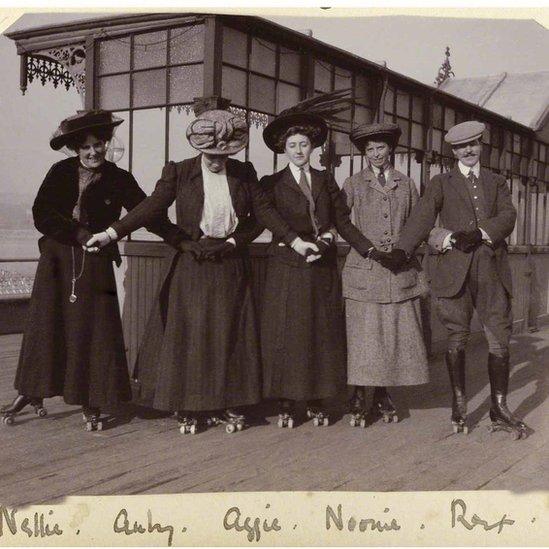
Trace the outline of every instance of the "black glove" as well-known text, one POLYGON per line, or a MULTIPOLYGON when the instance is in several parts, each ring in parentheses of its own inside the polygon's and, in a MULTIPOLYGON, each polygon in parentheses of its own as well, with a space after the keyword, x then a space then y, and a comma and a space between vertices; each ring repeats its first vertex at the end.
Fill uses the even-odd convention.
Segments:
POLYGON ((178 245, 180 250, 187 253, 191 253, 198 262, 203 258, 204 254, 204 250, 198 242, 190 240, 182 240, 178 245))
POLYGON ((327 238, 323 238, 319 237, 315 242, 319 250, 318 255, 324 255, 330 248, 332 244, 331 240, 327 238))
POLYGON ((367 256, 393 272, 397 272, 403 268, 407 263, 409 259, 408 256, 404 250, 395 247, 391 252, 384 252, 377 250, 372 250, 367 256))
POLYGON ((225 257, 231 254, 235 250, 236 246, 227 241, 223 241, 213 246, 208 248, 204 253, 204 259, 211 261, 215 261, 225 257))
POLYGON ((461 231, 452 233, 451 238, 454 247, 465 253, 469 253, 478 247, 481 243, 483 239, 481 229, 476 229, 469 232, 461 231))

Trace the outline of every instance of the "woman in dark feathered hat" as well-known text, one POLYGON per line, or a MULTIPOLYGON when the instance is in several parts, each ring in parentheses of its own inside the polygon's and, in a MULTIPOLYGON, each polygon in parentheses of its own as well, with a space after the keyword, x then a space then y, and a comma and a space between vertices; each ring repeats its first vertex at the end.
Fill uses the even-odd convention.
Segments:
MULTIPOLYGON (((2 409, 4 421, 11 424, 16 414, 30 404, 39 415, 46 415, 42 399, 61 395, 68 404, 81 405, 88 429, 101 428, 100 410, 131 398, 131 394, 112 261, 121 262, 116 245, 111 245, 95 256, 81 249, 94 232, 103 230, 119 217, 122 208, 130 210, 146 196, 132 176, 106 159, 107 147, 115 129, 123 121, 107 111, 81 111, 62 121, 50 141, 51 149, 58 150, 65 147, 76 155, 55 163, 48 172, 39 190, 33 206, 33 216, 36 227, 44 236, 39 240, 40 256, 31 297, 26 331, 23 339, 15 382, 18 395, 12 404, 2 409)), ((166 218, 162 228, 159 222, 157 234, 166 235, 171 225, 166 218)))
POLYGON ((328 130, 326 119, 345 107, 348 90, 344 90, 305 101, 282 113, 264 129, 263 138, 268 147, 276 153, 285 153, 289 160, 288 166, 275 174, 262 178, 260 185, 264 193, 261 203, 256 205, 256 216, 273 234, 264 293, 261 324, 261 343, 264 378, 264 396, 280 400, 279 426, 293 426, 295 401, 306 401, 307 415, 316 425, 329 423, 324 400, 334 396, 344 387, 346 366, 344 324, 340 283, 337 267, 337 250, 335 244, 335 230, 362 254, 367 254, 372 245, 351 223, 347 204, 331 173, 313 168, 309 162, 313 149, 322 145, 326 139, 328 130))
POLYGON ((158 409, 177 412, 181 433, 191 433, 209 425, 225 422, 228 433, 243 427, 245 420, 243 407, 260 401, 260 369, 256 322, 251 290, 247 254, 248 245, 264 230, 255 223, 250 200, 252 184, 258 184, 253 164, 229 158, 243 149, 248 141, 248 128, 245 120, 229 110, 230 101, 219 97, 195 99, 194 111, 196 116, 187 129, 188 141, 199 153, 196 157, 179 162, 169 162, 165 167, 153 193, 136 209, 88 242, 89 247, 105 245, 113 239, 121 238, 161 215, 175 200, 179 232, 177 247, 166 259, 158 293, 152 309, 137 361, 137 369, 142 386, 142 397, 158 409))

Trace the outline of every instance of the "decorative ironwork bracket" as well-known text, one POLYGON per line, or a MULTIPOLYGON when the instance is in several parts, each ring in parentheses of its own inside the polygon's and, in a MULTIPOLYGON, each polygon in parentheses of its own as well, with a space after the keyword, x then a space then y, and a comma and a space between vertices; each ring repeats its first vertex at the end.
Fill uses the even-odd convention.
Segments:
POLYGON ((450 49, 447 45, 445 53, 445 58, 440 68, 439 69, 438 74, 434 82, 437 88, 441 86, 444 82, 450 78, 455 76, 450 63, 450 49))
POLYGON ((21 60, 21 76, 20 89, 24 95, 27 88, 27 81, 31 82, 37 79, 44 85, 50 81, 56 89, 61 83, 67 91, 73 85, 84 101, 85 89, 85 44, 78 44, 24 54, 21 60))

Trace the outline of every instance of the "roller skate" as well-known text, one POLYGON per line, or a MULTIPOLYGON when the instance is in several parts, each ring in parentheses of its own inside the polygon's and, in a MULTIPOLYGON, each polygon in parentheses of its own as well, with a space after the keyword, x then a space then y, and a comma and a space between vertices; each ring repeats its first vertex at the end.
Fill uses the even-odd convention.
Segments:
POLYGON ((306 414, 308 419, 312 419, 313 424, 315 427, 322 426, 329 426, 329 418, 328 414, 322 407, 319 402, 320 401, 309 401, 307 404, 306 414))
POLYGON ((279 415, 277 424, 279 428, 286 428, 293 429, 294 425, 295 413, 295 404, 293 401, 282 399, 279 403, 279 415))
POLYGON ((40 417, 44 417, 47 415, 47 411, 43 406, 43 399, 39 398, 28 397, 23 395, 18 395, 10 405, 3 406, 0 410, 3 423, 7 425, 12 425, 15 421, 15 416, 25 408, 29 404, 33 406, 35 414, 40 417))
POLYGON ((228 409, 223 412, 210 416, 207 420, 207 425, 210 427, 216 426, 220 424, 225 424, 225 431, 229 434, 243 430, 245 426, 245 416, 232 409, 228 409))
POLYGON ((500 430, 512 433, 514 440, 522 439, 527 437, 527 428, 526 424, 516 418, 508 409, 506 400, 508 391, 509 373, 509 356, 499 357, 495 355, 489 354, 488 359, 488 367, 491 390, 491 397, 492 403, 489 415, 492 423, 490 427, 490 431, 495 432, 500 430))
POLYGON ((464 350, 453 350, 447 352, 445 357, 453 395, 451 421, 454 435, 459 433, 468 434, 469 428, 466 422, 467 408, 467 404, 465 386, 465 354, 464 350))
POLYGON ((95 408, 83 407, 82 411, 83 415, 83 419, 85 423, 85 430, 88 432, 97 431, 101 431, 103 428, 103 420, 101 419, 100 410, 99 408, 95 408))
POLYGON ((399 419, 395 407, 389 394, 385 387, 375 387, 373 400, 371 409, 371 413, 373 417, 381 418, 384 423, 397 423, 399 419))
POLYGON ((359 426, 364 429, 366 425, 366 412, 364 392, 364 387, 356 386, 353 397, 351 398, 350 405, 350 415, 351 413, 350 423, 351 427, 359 426))
POLYGON ((182 411, 178 411, 176 415, 179 427, 180 434, 196 434, 199 430, 199 416, 190 412, 182 411))

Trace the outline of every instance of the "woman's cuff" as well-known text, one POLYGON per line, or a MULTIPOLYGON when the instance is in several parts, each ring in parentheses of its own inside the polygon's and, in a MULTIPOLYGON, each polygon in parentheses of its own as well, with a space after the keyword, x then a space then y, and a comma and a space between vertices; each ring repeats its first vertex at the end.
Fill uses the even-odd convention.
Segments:
POLYGON ((117 241, 118 239, 118 235, 115 229, 111 227, 108 227, 105 232, 108 234, 112 242, 113 241, 117 241))

